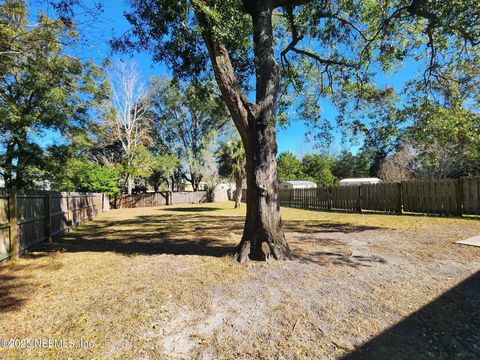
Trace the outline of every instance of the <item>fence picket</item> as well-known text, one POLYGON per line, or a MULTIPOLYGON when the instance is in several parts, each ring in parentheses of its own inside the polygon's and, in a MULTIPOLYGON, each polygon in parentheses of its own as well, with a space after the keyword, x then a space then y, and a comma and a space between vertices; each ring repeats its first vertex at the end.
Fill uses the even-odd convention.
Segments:
POLYGON ((364 210, 394 213, 401 213, 406 212, 445 215, 446 216, 468 214, 480 214, 480 177, 465 177, 460 179, 424 180, 414 180, 398 183, 390 183, 368 184, 357 187, 337 187, 310 189, 299 189, 281 190, 280 202, 282 206, 286 206, 309 209, 360 211, 364 210))

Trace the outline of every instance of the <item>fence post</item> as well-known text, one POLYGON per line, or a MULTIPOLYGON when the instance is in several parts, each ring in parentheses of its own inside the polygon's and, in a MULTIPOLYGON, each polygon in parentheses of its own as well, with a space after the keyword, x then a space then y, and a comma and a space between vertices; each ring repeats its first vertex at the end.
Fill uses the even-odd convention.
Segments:
POLYGON ((327 190, 328 205, 327 208, 328 210, 332 210, 333 206, 333 189, 332 187, 328 187, 327 190))
POLYGON ((68 192, 66 197, 67 205, 67 229, 70 229, 72 227, 73 221, 70 211, 70 192, 68 192))
POLYGON ((288 190, 289 192, 289 205, 287 206, 291 207, 292 205, 292 190, 294 189, 290 189, 288 190))
POLYGON ((10 234, 10 243, 11 259, 18 259, 20 250, 19 237, 18 229, 17 212, 17 198, 15 192, 9 192, 9 212, 10 234))
POLYGON ((47 240, 50 244, 52 242, 52 238, 51 233, 52 235, 51 226, 51 215, 52 211, 51 206, 52 208, 51 194, 49 191, 46 195, 45 200, 45 216, 46 234, 47 240))
POLYGON ((456 187, 455 185, 456 191, 456 210, 457 216, 461 217, 463 214, 463 206, 464 196, 463 179, 459 178, 456 183, 456 187))
POLYGON ((402 182, 399 182, 397 185, 397 212, 398 214, 402 214, 403 212, 403 186, 402 182))
POLYGON ((357 210, 357 211, 361 213, 362 211, 362 191, 363 185, 359 185, 358 193, 357 210))

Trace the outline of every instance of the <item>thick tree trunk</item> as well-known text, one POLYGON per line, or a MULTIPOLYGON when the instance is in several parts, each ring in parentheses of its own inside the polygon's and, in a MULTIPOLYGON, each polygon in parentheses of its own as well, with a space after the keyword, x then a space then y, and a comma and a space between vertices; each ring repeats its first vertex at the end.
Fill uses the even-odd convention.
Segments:
POLYGON ((13 180, 13 167, 14 151, 15 143, 13 139, 11 139, 7 144, 4 163, 2 165, 4 172, 4 177, 5 187, 8 188, 12 188, 14 187, 13 180))
POLYGON ((262 243, 267 243, 274 258, 278 260, 294 258, 290 250, 283 231, 278 194, 276 152, 277 151, 275 128, 264 119, 255 123, 264 125, 249 133, 251 137, 249 144, 245 149, 246 153, 247 173, 247 194, 246 199, 247 211, 243 235, 237 250, 236 259, 242 263, 248 259, 259 260, 265 260, 266 256, 262 250, 262 243))
POLYGON ((242 198, 242 188, 243 180, 241 176, 237 176, 235 180, 236 184, 236 186, 234 194, 233 199, 235 203, 234 208, 240 208, 240 206, 242 198))
POLYGON ((15 180, 15 185, 14 187, 18 189, 22 189, 26 187, 26 185, 24 181, 24 172, 26 164, 26 162, 23 154, 19 150, 19 155, 17 158, 17 162, 15 171, 16 175, 15 180))

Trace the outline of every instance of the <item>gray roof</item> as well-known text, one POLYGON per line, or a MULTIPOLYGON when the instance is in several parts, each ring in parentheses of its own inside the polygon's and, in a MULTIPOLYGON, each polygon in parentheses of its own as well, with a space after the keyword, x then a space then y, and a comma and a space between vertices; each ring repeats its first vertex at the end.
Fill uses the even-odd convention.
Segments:
POLYGON ((293 185, 316 185, 316 183, 312 181, 308 181, 294 180, 288 180, 290 181, 285 181, 281 183, 287 183, 293 185))

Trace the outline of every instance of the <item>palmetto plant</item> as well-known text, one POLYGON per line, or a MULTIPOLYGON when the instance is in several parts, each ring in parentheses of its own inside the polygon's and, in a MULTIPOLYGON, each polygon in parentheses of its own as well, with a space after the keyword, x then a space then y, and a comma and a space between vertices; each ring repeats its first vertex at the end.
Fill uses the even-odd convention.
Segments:
POLYGON ((242 182, 246 175, 245 165, 246 167, 245 153, 241 139, 237 138, 232 138, 223 144, 218 153, 219 171, 220 176, 230 179, 235 181, 236 187, 233 197, 235 204, 235 208, 240 207, 242 192, 242 182))

